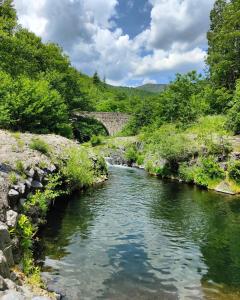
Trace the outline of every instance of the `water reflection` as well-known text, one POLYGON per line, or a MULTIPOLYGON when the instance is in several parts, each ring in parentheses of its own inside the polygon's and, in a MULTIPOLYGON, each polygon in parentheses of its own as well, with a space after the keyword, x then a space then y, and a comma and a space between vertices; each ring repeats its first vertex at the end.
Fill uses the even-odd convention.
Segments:
MULTIPOLYGON (((62 204, 49 218, 49 222, 43 233, 45 248, 45 269, 44 276, 52 287, 65 293, 67 299, 203 299, 220 299, 224 293, 232 292, 233 299, 238 299, 238 292, 240 288, 240 201, 226 196, 210 192, 203 191, 196 188, 172 182, 163 182, 149 176, 140 170, 111 168, 111 179, 102 187, 77 196, 63 208, 62 204)), ((228 293, 225 299, 231 299, 228 293)))

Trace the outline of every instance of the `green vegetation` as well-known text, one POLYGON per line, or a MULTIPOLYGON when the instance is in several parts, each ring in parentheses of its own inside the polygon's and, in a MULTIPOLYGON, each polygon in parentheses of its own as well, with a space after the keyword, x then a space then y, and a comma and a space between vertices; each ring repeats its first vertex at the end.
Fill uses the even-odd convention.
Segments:
POLYGON ((10 184, 14 185, 17 184, 18 180, 17 176, 15 172, 11 172, 9 175, 9 178, 8 176, 10 184))
POLYGON ((143 85, 138 87, 135 89, 151 93, 159 93, 163 91, 167 86, 166 84, 145 84, 143 85))
POLYGON ((86 150, 73 147, 69 150, 68 150, 67 154, 69 157, 65 166, 63 167, 62 172, 66 179, 67 177, 68 184, 71 189, 80 189, 84 187, 85 186, 90 186, 94 181, 94 166, 92 160, 90 159, 86 150))
POLYGON ((19 160, 17 160, 16 163, 16 170, 18 174, 23 175, 25 172, 25 168, 23 162, 19 160))
POLYGON ((229 178, 236 182, 238 184, 240 184, 240 162, 238 161, 231 161, 230 160, 228 169, 229 171, 229 178))
POLYGON ((33 138, 30 143, 29 145, 30 149, 35 150, 36 150, 42 153, 42 154, 49 155, 50 151, 50 147, 46 142, 39 138, 33 138))
POLYGON ((101 136, 95 136, 95 135, 91 137, 90 142, 93 147, 100 145, 103 143, 103 140, 101 136))
POLYGON ((86 111, 108 111, 131 112, 135 105, 142 96, 149 93, 142 92, 132 89, 130 94, 129 89, 116 88, 108 85, 102 81, 96 71, 92 79, 76 70, 71 64, 69 59, 58 45, 51 43, 43 43, 42 40, 33 33, 21 27, 18 23, 15 9, 12 0, 6 0, 0 6, 0 84, 0 128, 23 131, 29 131, 37 133, 48 133, 53 132, 71 138, 75 134, 82 142, 90 139, 93 134, 98 135, 97 129, 89 125, 86 121, 84 127, 71 121, 71 114, 74 109, 86 111))

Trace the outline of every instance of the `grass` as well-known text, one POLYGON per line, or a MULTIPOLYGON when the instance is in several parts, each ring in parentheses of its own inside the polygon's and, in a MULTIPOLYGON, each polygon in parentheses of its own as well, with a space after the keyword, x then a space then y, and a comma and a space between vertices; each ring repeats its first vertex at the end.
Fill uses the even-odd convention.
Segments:
POLYGON ((44 141, 39 138, 33 138, 30 143, 29 145, 30 149, 38 151, 42 153, 43 154, 48 156, 50 154, 50 150, 51 150, 49 145, 44 141))
POLYGON ((9 174, 9 180, 10 184, 14 185, 17 184, 18 181, 16 173, 12 172, 9 174))
POLYGON ((69 150, 68 151, 68 157, 69 157, 65 166, 63 167, 62 172, 69 182, 70 188, 75 189, 80 189, 84 186, 89 186, 93 184, 94 178, 94 168, 93 163, 89 157, 87 152, 85 149, 81 149, 76 147, 74 147, 69 150))

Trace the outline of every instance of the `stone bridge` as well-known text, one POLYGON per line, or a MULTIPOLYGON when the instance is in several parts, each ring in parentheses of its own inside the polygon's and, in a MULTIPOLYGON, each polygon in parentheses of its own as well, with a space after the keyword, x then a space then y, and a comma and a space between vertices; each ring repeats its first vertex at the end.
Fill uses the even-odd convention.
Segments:
POLYGON ((77 119, 78 117, 85 118, 89 118, 94 119, 100 122, 105 128, 110 136, 112 136, 121 131, 128 122, 131 116, 123 113, 113 112, 96 112, 78 111, 74 111, 73 114, 74 119, 77 119))

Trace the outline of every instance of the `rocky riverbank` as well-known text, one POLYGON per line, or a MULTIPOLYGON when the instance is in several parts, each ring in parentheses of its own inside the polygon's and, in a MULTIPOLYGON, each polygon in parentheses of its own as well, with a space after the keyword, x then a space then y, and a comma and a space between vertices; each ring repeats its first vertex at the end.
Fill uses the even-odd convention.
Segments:
MULTIPOLYGON (((106 157, 109 163, 115 165, 120 165, 145 169, 150 174, 159 177, 186 183, 195 184, 201 187, 218 192, 231 195, 236 195, 240 193, 240 185, 237 179, 238 174, 240 174, 240 138, 239 136, 228 137, 227 142, 230 150, 228 154, 224 156, 220 155, 212 155, 210 163, 206 168, 211 171, 216 172, 221 172, 222 178, 213 179, 207 187, 203 179, 199 182, 194 182, 193 178, 188 179, 188 176, 183 176, 178 171, 174 174, 170 172, 165 172, 163 176, 162 170, 167 169, 168 161, 153 153, 145 151, 143 143, 139 141, 137 137, 121 137, 106 139, 103 144, 97 147, 97 152, 106 157), (235 176, 235 180, 231 178, 230 174, 235 176)), ((191 157, 186 163, 194 169, 201 167, 199 159, 200 154, 196 152, 195 156, 191 157)), ((199 174, 205 179, 206 174, 199 174)))
MULTIPOLYGON (((84 187, 85 183, 80 183, 77 185, 76 178, 69 178, 77 175, 61 172, 70 160, 78 159, 76 151, 81 151, 81 147, 77 142, 55 135, 39 135, 12 133, 0 130, 0 299, 57 299, 61 296, 54 294, 50 294, 41 288, 27 284, 29 279, 23 274, 24 267, 31 274, 33 269, 31 256, 33 240, 40 225, 44 224, 47 210, 54 200, 61 194, 56 191, 60 189, 59 185, 64 185, 64 189, 68 189, 68 186, 72 179, 74 183, 69 190, 75 187, 84 187), (74 149, 74 158, 70 158, 68 149, 74 149), (27 251, 30 256, 25 257, 26 261, 22 260, 27 251)), ((88 156, 89 162, 87 166, 92 168, 91 173, 92 178, 91 184, 106 180, 107 172, 102 160, 88 150, 88 156)), ((68 171, 72 168, 71 164, 68 171)))

